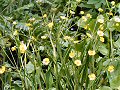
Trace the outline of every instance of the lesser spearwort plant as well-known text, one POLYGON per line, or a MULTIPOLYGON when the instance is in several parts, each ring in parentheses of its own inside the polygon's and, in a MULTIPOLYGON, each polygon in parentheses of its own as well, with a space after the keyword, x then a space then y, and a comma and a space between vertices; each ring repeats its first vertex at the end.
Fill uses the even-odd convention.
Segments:
POLYGON ((119 73, 120 65, 120 5, 119 0, 109 1, 111 0, 24 0, 6 0, 2 0, 0 3, 1 7, 0 8, 0 61, 0 89, 3 90, 120 90, 120 71, 119 73))

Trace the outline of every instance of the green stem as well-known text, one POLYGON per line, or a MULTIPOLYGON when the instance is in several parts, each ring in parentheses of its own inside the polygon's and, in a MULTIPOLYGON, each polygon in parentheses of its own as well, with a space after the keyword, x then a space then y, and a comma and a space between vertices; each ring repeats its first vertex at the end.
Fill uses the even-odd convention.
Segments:
POLYGON ((113 54, 113 48, 112 35, 112 31, 110 31, 110 40, 111 52, 110 56, 112 59, 112 61, 114 57, 113 54))
POLYGON ((55 68, 56 80, 56 90, 58 90, 58 69, 57 62, 56 53, 56 49, 52 39, 51 34, 52 32, 50 30, 49 36, 50 40, 53 50, 53 60, 55 64, 55 68))
POLYGON ((106 3, 109 9, 111 9, 109 5, 108 0, 106 0, 106 3))

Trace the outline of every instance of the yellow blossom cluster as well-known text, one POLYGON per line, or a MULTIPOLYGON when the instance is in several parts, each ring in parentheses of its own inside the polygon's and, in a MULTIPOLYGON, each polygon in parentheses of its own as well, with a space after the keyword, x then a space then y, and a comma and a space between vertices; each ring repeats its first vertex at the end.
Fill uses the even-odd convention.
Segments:
POLYGON ((35 18, 30 18, 29 20, 30 22, 34 22, 35 20, 35 18))
POLYGON ((30 23, 26 23, 26 26, 31 27, 33 25, 30 23))
POLYGON ((13 21, 13 25, 17 25, 17 22, 15 21, 13 21))
POLYGON ((83 16, 84 12, 85 11, 80 11, 80 15, 81 13, 83 16))
POLYGON ((97 33, 100 37, 100 41, 103 42, 104 42, 104 38, 103 35, 104 37, 104 32, 100 30, 98 30, 97 33))
POLYGON ((100 37, 100 41, 103 42, 105 41, 104 37, 100 37))
POLYGON ((68 18, 64 16, 60 16, 60 18, 64 20, 68 20, 68 18))
POLYGON ((48 26, 51 30, 52 28, 54 24, 55 23, 52 22, 48 23, 48 26))
POLYGON ((86 16, 82 16, 82 19, 85 23, 87 21, 87 17, 86 16))
POLYGON ((92 15, 88 13, 88 14, 85 15, 89 18, 92 18, 92 15))
MULTIPOLYGON (((92 18, 92 15, 88 13, 88 14, 85 15, 81 17, 84 22, 85 22, 90 18, 92 18)), ((83 15, 84 13, 84 11, 79 12, 83 15)))
POLYGON ((114 6, 115 5, 115 1, 113 1, 110 3, 114 6))
POLYGON ((75 44, 81 42, 77 40, 72 42, 75 43, 75 44))
POLYGON ((119 25, 119 23, 114 24, 118 27, 119 25))
POLYGON ((16 49, 16 46, 15 46, 10 49, 13 51, 17 50, 16 49))
POLYGON ((78 66, 82 65, 80 60, 75 60, 74 63, 77 67, 78 66))
POLYGON ((73 41, 73 38, 69 36, 64 36, 64 40, 68 40, 73 41))
POLYGON ((103 12, 103 9, 101 8, 98 9, 99 12, 103 12))
POLYGON ((6 67, 4 66, 3 65, 0 69, 0 74, 3 74, 5 71, 6 67))
POLYGON ((69 54, 70 59, 71 58, 74 58, 75 56, 75 51, 71 51, 69 54))
POLYGON ((18 35, 18 31, 16 29, 13 33, 14 36, 17 36, 18 35))
POLYGON ((90 56, 94 56, 96 54, 95 50, 89 50, 88 53, 90 56))
POLYGON ((25 53, 27 49, 27 47, 23 42, 23 40, 20 44, 19 50, 20 48, 20 53, 25 53))
POLYGON ((115 66, 112 65, 108 66, 108 70, 109 72, 113 72, 114 71, 114 67, 115 66))
POLYGON ((93 73, 92 73, 88 75, 89 79, 91 80, 95 80, 96 78, 95 74, 93 73))
POLYGON ((103 36, 104 35, 103 31, 99 30, 98 29, 97 33, 99 36, 103 36))
POLYGON ((97 21, 102 24, 103 22, 104 24, 104 19, 102 18, 100 19, 97 20, 97 21))
POLYGON ((70 9, 70 14, 75 14, 75 12, 71 10, 70 9))
POLYGON ((44 58, 42 62, 44 66, 45 65, 48 65, 50 62, 49 58, 44 58))
POLYGON ((86 35, 90 38, 92 38, 92 35, 90 33, 86 33, 86 35))
POLYGON ((41 36, 41 39, 46 39, 47 37, 48 36, 45 35, 41 36))
POLYGON ((47 14, 45 14, 44 13, 43 18, 46 18, 47 16, 47 14))

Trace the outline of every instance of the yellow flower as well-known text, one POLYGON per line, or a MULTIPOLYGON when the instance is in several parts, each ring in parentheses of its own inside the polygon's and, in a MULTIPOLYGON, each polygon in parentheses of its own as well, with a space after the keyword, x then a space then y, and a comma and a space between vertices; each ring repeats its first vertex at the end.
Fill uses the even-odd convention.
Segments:
POLYGON ((64 36, 65 41, 66 40, 73 41, 74 39, 72 37, 68 36, 64 36))
POLYGON ((88 75, 89 79, 91 80, 95 80, 96 78, 95 74, 93 73, 92 73, 88 75))
POLYGON ((75 41, 72 43, 76 43, 74 44, 79 43, 79 41, 75 41))
POLYGON ((71 10, 70 9, 70 14, 75 14, 75 12, 71 10))
POLYGON ((97 21, 100 23, 104 23, 104 19, 98 19, 97 21))
POLYGON ((46 18, 47 16, 47 14, 45 14, 44 13, 43 18, 46 18))
POLYGON ((82 19, 85 23, 87 21, 87 17, 83 16, 82 15, 82 19))
POLYGON ((42 3, 42 0, 37 0, 36 3, 42 3))
POLYGON ((50 22, 48 25, 49 28, 52 28, 54 24, 52 23, 54 22, 50 22))
POLYGON ((114 21, 119 23, 120 21, 120 17, 119 16, 115 16, 113 17, 114 21))
POLYGON ((45 65, 48 65, 50 63, 49 58, 44 58, 42 62, 44 66, 45 65))
POLYGON ((34 22, 35 20, 35 18, 30 18, 29 20, 30 22, 34 22))
POLYGON ((40 37, 42 38, 40 39, 46 39, 48 37, 45 35, 40 37))
POLYGON ((87 33, 85 34, 90 38, 92 38, 91 34, 87 33))
POLYGON ((13 25, 16 25, 18 23, 15 21, 14 20, 13 25))
POLYGON ((100 41, 103 42, 104 42, 104 37, 100 37, 100 41))
POLYGON ((71 37, 69 36, 64 36, 65 41, 66 40, 70 40, 71 37))
POLYGON ((70 40, 71 41, 75 40, 71 37, 70 40))
POLYGON ((81 13, 83 16, 84 12, 85 11, 80 11, 80 15, 81 13))
POLYGON ((119 23, 114 24, 117 26, 119 26, 119 23))
POLYGON ((71 58, 74 58, 75 56, 75 51, 71 51, 69 54, 70 59, 71 58))
POLYGON ((20 44, 19 50, 20 48, 20 53, 25 53, 26 49, 27 51, 27 47, 23 42, 23 40, 20 44))
POLYGON ((36 41, 36 39, 33 35, 32 38, 32 40, 36 41))
POLYGON ((101 8, 98 9, 99 12, 103 12, 103 9, 101 8))
POLYGON ((108 68, 109 73, 110 72, 113 72, 114 70, 114 66, 112 65, 111 64, 108 68))
POLYGON ((92 18, 92 15, 90 14, 85 15, 89 18, 92 18))
POLYGON ((27 26, 29 27, 33 25, 29 23, 26 23, 26 27, 27 26))
POLYGON ((13 34, 15 36, 17 36, 18 35, 18 31, 16 29, 13 34))
POLYGON ((80 56, 81 56, 81 52, 78 52, 77 55, 80 56))
POLYGON ((99 28, 101 30, 105 29, 104 28, 103 25, 100 25, 99 28))
POLYGON ((91 30, 89 27, 88 30, 91 30))
POLYGON ((15 46, 10 49, 13 51, 17 50, 16 49, 16 46, 15 46))
POLYGON ((95 50, 89 50, 88 53, 90 56, 94 56, 96 54, 95 50))
POLYGON ((113 13, 110 11, 108 14, 112 16, 113 16, 113 13))
POLYGON ((99 36, 103 36, 104 35, 103 31, 99 31, 101 30, 97 31, 97 33, 99 36))
POLYGON ((85 25, 84 28, 85 30, 88 29, 88 25, 85 25))
POLYGON ((77 2, 81 2, 81 0, 76 0, 77 2))
POLYGON ((60 18, 64 20, 68 20, 68 18, 64 16, 60 16, 60 18))
POLYGON ((78 66, 82 65, 80 60, 75 60, 74 63, 77 67, 78 66))
POLYGON ((111 4, 114 5, 115 5, 115 1, 112 1, 111 4))
POLYGON ((30 30, 32 30, 34 29, 30 27, 30 30))
POLYGON ((5 71, 5 66, 2 66, 0 69, 0 74, 3 74, 5 71))

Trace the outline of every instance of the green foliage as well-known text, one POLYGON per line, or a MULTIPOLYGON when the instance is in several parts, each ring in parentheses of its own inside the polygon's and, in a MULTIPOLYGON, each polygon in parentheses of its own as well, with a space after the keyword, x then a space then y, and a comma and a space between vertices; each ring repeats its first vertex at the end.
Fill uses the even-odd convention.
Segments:
POLYGON ((99 89, 96 90, 113 90, 111 88, 107 86, 104 86, 99 89))
POLYGON ((0 54, 0 82, 2 82, 0 89, 5 90, 67 90, 119 90, 120 88, 120 71, 119 73, 120 65, 120 18, 120 3, 116 0, 115 3, 107 0, 20 0, 0 0, 0 54))

